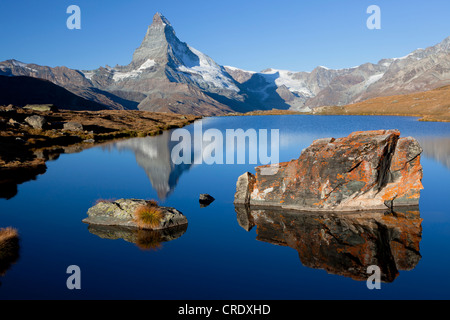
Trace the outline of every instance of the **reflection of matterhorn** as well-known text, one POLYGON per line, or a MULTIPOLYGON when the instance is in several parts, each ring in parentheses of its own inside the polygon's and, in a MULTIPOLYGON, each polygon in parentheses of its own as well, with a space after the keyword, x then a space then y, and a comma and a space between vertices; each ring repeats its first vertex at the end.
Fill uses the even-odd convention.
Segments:
POLYGON ((177 183, 179 178, 183 172, 190 169, 192 165, 183 163, 178 165, 174 164, 171 157, 171 152, 174 146, 180 142, 175 141, 171 141, 171 131, 165 131, 161 135, 153 137, 131 139, 114 143, 114 147, 119 150, 130 150, 134 152, 138 164, 144 169, 148 176, 153 187, 156 191, 160 200, 164 200, 174 189, 177 183))

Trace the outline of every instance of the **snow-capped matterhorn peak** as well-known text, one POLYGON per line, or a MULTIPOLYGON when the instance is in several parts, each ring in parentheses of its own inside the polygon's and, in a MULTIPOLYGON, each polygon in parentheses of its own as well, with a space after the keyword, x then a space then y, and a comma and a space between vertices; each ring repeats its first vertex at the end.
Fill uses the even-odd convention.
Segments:
MULTIPOLYGON (((134 53, 131 65, 133 70, 126 70, 128 75, 135 75, 142 74, 142 65, 151 60, 154 65, 158 65, 163 68, 170 81, 195 84, 204 90, 230 90, 236 92, 240 91, 235 85, 234 80, 227 74, 221 66, 214 62, 214 60, 201 52, 191 47, 177 38, 175 31, 169 21, 160 13, 156 13, 153 18, 153 22, 148 28, 147 32, 140 46, 134 53)), ((116 76, 116 80, 123 80, 128 78, 116 76)))
POLYGON ((169 25, 170 27, 170 23, 167 18, 166 18, 160 13, 158 12, 154 15, 153 19, 153 23, 152 24, 156 25, 154 26, 160 25, 164 26, 169 25))
POLYGON ((180 42, 176 36, 175 32, 170 23, 161 13, 156 13, 153 18, 153 22, 148 28, 145 36, 139 48, 137 48, 133 55, 133 63, 139 64, 149 59, 156 60, 161 60, 161 62, 167 62, 167 49, 169 42, 173 43, 180 42))

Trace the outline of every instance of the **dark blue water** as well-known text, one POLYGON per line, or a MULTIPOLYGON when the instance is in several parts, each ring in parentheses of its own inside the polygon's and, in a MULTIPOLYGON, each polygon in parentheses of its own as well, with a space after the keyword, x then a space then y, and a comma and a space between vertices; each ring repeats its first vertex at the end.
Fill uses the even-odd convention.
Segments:
POLYGON ((280 129, 280 161, 287 161, 298 157, 302 149, 318 138, 346 136, 353 131, 383 129, 400 129, 402 136, 413 136, 420 141, 424 149, 422 160, 424 174, 420 205, 420 216, 423 220, 420 238, 420 260, 409 270, 400 270, 399 274, 391 283, 382 283, 382 290, 368 290, 365 282, 303 265, 296 250, 290 247, 257 240, 257 226, 247 233, 238 223, 233 201, 237 178, 246 171, 254 172, 255 165, 188 165, 174 166, 170 160, 170 133, 158 137, 126 141, 92 148, 76 154, 62 154, 59 159, 47 163, 47 172, 36 179, 19 185, 17 195, 10 200, 0 199, 0 227, 12 226, 18 230, 20 235, 19 259, 0 277, 0 299, 334 299, 450 299, 450 263, 450 124, 444 123, 418 122, 415 118, 399 117, 319 116, 256 116, 211 118, 203 120, 203 128, 232 129, 280 129), (117 199, 121 198, 158 199, 161 204, 174 207, 185 214, 189 222, 187 231, 175 240, 163 242, 157 250, 143 250, 135 244, 119 239, 106 239, 90 232, 87 225, 82 222, 88 209, 99 199, 117 199), (81 270, 81 290, 68 290, 66 285, 68 265, 78 265, 81 270), (200 193, 209 193, 217 199, 209 207, 200 208, 198 198, 200 193))

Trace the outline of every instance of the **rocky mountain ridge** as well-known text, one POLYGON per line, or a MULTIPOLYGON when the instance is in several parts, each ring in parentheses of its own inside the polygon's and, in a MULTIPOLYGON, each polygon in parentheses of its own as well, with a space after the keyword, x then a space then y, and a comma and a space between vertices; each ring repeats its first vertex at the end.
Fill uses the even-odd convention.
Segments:
POLYGON ((254 92, 259 92, 262 99, 269 100, 269 91, 274 90, 289 104, 291 110, 309 111, 314 107, 335 105, 340 106, 358 102, 375 97, 411 93, 433 89, 450 83, 450 37, 447 37, 443 42, 429 48, 416 50, 406 56, 398 58, 384 59, 375 64, 369 63, 350 68, 335 70, 320 66, 309 72, 294 72, 285 70, 267 69, 260 72, 248 71, 232 67, 225 67, 228 73, 238 82, 249 85, 254 92))
POLYGON ((161 14, 156 13, 141 44, 134 52, 132 60, 128 65, 111 67, 107 66, 92 70, 75 70, 65 67, 48 67, 11 60, 0 62, 0 75, 9 76, 24 76, 44 79, 62 87, 81 98, 99 103, 110 109, 133 109, 203 115, 218 115, 233 112, 245 112, 255 110, 288 109, 300 111, 309 111, 315 107, 331 105, 344 105, 379 96, 408 93, 432 89, 450 83, 450 37, 432 47, 417 50, 404 57, 380 60, 377 64, 367 63, 357 67, 335 70, 320 66, 309 72, 295 72, 273 69, 267 69, 260 72, 248 71, 233 67, 219 65, 213 59, 178 39, 170 22, 161 14))

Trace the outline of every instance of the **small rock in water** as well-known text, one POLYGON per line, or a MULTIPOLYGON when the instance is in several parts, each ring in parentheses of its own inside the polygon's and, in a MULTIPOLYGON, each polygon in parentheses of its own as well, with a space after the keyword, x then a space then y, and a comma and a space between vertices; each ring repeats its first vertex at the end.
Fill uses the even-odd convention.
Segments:
POLYGON ((209 206, 214 200, 215 202, 215 198, 208 194, 201 194, 199 198, 199 200, 201 208, 209 206))
POLYGON ((121 199, 114 201, 100 201, 94 206, 87 211, 88 217, 82 221, 91 225, 116 226, 120 226, 153 230, 161 230, 188 224, 187 218, 180 212, 174 208, 156 206, 161 215, 159 222, 153 226, 140 226, 137 220, 137 212, 140 207, 151 205, 152 201, 137 199, 121 199))

